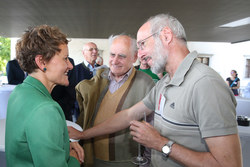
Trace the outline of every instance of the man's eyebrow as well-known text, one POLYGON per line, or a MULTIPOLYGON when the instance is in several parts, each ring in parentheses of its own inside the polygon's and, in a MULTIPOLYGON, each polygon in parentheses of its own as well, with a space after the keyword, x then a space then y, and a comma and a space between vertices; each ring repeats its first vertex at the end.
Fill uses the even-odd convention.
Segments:
POLYGON ((126 57, 126 55, 124 54, 118 54, 118 56, 122 57, 126 57))

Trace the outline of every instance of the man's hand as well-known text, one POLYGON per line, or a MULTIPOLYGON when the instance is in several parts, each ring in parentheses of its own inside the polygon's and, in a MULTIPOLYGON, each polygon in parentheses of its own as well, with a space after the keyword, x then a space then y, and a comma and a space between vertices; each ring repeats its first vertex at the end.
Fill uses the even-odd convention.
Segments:
POLYGON ((139 143, 145 146, 145 147, 152 148, 156 150, 162 149, 160 148, 159 147, 160 143, 164 143, 166 139, 163 138, 160 134, 153 126, 148 123, 144 121, 143 122, 135 121, 131 121, 130 124, 130 128, 131 132, 129 133, 133 136, 133 140, 134 140, 139 143))
POLYGON ((78 140, 81 139, 82 132, 77 130, 71 126, 66 127, 68 128, 68 132, 69 136, 70 139, 74 139, 78 140))

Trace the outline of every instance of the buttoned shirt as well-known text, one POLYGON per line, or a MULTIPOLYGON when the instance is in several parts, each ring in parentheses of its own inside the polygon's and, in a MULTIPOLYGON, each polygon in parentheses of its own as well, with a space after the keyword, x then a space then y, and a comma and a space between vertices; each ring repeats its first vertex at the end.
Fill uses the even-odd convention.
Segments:
POLYGON ((96 74, 97 69, 96 71, 97 64, 95 62, 94 67, 88 62, 84 59, 84 61, 83 61, 86 67, 88 67, 91 72, 93 72, 93 76, 97 75, 96 74))
POLYGON ((133 68, 131 68, 128 72, 123 75, 117 82, 115 79, 115 77, 110 70, 109 75, 108 77, 110 81, 109 87, 109 91, 112 93, 113 93, 121 87, 127 80, 130 75, 131 75, 132 71, 133 68))

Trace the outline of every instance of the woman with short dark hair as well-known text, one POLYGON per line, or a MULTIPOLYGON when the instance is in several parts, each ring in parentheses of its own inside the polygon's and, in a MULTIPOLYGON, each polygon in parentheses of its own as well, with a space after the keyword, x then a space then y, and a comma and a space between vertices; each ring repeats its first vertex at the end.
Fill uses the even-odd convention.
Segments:
POLYGON ((77 143, 69 143, 69 138, 64 114, 59 104, 54 101, 50 94, 53 88, 57 85, 62 85, 67 86, 69 83, 67 74, 73 67, 68 58, 68 41, 66 37, 58 28, 45 25, 41 25, 26 31, 16 45, 16 57, 22 69, 28 73, 28 77, 24 81, 24 82, 16 87, 10 96, 8 103, 6 126, 6 146, 5 144, 6 154, 7 166, 45 166, 61 167, 68 166, 78 166, 83 160, 84 154, 81 146, 77 143))

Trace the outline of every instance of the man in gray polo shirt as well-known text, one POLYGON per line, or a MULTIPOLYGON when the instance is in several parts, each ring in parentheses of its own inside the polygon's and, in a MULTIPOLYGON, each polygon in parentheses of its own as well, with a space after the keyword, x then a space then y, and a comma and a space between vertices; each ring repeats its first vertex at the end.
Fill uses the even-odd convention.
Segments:
POLYGON ((149 19, 146 23, 142 25, 137 34, 137 38, 138 52, 139 56, 147 58, 152 65, 152 71, 155 73, 160 73, 166 70, 167 74, 162 78, 143 100, 130 108, 120 112, 110 119, 103 123, 81 133, 69 127, 69 137, 85 139, 95 136, 115 132, 130 125, 131 133, 133 139, 147 147, 152 148, 152 166, 162 167, 197 166, 209 166, 242 167, 242 160, 240 144, 237 128, 236 115, 235 109, 236 105, 236 101, 231 91, 220 76, 213 70, 209 67, 198 62, 196 52, 190 52, 187 47, 186 37, 184 29, 177 19, 169 15, 164 14, 160 14, 149 19), (135 115, 149 114, 153 111, 155 111, 154 127, 147 123, 133 120, 135 115))

